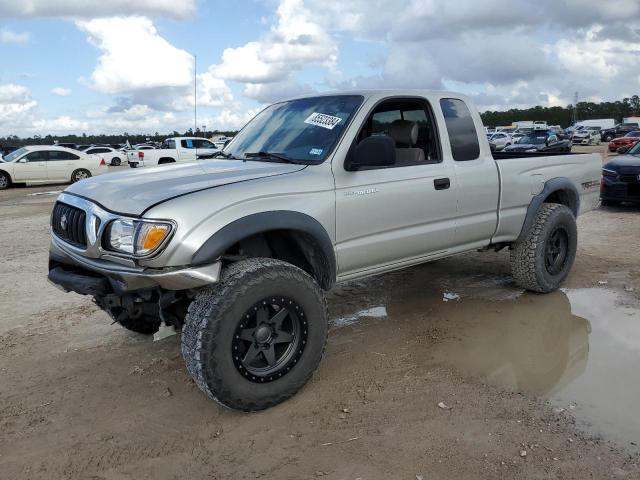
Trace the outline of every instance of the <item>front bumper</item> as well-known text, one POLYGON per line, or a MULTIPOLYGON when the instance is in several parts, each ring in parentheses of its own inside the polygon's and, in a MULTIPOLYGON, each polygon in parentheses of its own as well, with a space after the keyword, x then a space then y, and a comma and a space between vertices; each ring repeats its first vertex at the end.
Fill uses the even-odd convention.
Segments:
POLYGON ((572 144, 575 145, 590 145, 591 141, 590 138, 575 138, 575 136, 572 140, 572 144))
POLYGON ((601 192, 600 197, 605 200, 636 202, 640 203, 640 179, 636 182, 625 182, 618 179, 611 179, 604 176, 601 188, 601 192))
POLYGON ((205 266, 177 268, 153 269, 141 267, 129 267, 103 260, 85 258, 65 248, 63 242, 54 237, 50 244, 49 269, 48 279, 52 283, 65 291, 71 291, 85 295, 100 296, 110 294, 123 294, 129 292, 159 288, 167 290, 183 290, 200 287, 218 282, 221 270, 221 262, 216 262, 205 266))

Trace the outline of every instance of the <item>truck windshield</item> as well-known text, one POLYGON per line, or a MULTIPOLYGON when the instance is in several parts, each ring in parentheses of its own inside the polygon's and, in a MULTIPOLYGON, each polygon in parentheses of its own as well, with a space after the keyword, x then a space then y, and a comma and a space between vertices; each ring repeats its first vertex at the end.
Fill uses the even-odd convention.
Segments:
POLYGON ((266 108, 250 121, 223 150, 225 155, 233 158, 272 161, 278 161, 278 155, 302 163, 317 164, 325 160, 332 150, 355 112, 362 102, 364 97, 357 95, 336 95, 299 99, 275 104, 266 108))

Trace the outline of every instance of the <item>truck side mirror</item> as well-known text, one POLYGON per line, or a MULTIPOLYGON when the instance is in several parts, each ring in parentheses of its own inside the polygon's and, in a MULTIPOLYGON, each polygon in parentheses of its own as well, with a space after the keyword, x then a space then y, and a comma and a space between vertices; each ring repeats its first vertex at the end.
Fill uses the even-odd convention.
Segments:
POLYGON ((356 145, 349 156, 344 169, 351 171, 356 171, 363 167, 382 167, 395 165, 396 159, 396 148, 395 141, 390 137, 386 135, 375 135, 366 138, 356 145))

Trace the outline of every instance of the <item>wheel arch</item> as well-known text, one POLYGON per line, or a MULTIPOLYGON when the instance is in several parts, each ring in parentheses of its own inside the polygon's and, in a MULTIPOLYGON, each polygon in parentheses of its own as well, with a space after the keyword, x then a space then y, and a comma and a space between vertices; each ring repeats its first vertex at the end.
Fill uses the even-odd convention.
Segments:
POLYGON ((301 268, 314 277, 323 289, 328 290, 335 284, 337 267, 333 244, 326 230, 315 218, 303 213, 284 210, 279 210, 252 214, 229 223, 211 236, 192 256, 192 265, 208 264, 216 261, 236 246, 246 246, 255 252, 254 256, 265 256, 286 261, 301 268))
POLYGON ((176 161, 174 158, 170 157, 161 157, 160 159, 159 157, 158 164, 176 163, 176 161))
POLYGON ((580 209, 580 197, 576 187, 572 181, 565 177, 557 177, 546 181, 543 190, 538 194, 533 197, 528 207, 524 222, 519 235, 517 241, 524 239, 535 220, 538 212, 544 203, 553 203, 565 205, 571 210, 575 217, 577 217, 580 209))

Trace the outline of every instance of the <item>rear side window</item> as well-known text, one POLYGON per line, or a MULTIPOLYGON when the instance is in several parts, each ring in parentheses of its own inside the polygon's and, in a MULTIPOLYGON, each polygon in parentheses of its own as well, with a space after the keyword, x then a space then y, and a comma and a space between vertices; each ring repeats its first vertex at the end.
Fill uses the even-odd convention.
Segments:
POLYGON ((479 157, 480 151, 477 132, 470 112, 468 108, 462 100, 449 98, 440 99, 440 103, 448 133, 453 157, 457 161, 465 161, 474 160, 479 157))
POLYGON ((73 160, 76 160, 80 158, 80 157, 70 152, 62 151, 49 151, 48 153, 48 157, 49 161, 73 160))

